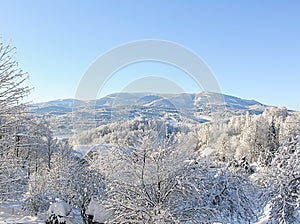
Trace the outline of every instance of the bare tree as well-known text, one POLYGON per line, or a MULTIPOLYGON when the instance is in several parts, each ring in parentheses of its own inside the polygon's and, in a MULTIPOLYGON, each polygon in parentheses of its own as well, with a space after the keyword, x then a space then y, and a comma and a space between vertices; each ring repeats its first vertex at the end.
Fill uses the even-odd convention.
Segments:
POLYGON ((194 148, 181 141, 178 135, 166 139, 158 138, 158 134, 152 130, 142 136, 136 136, 136 140, 133 145, 123 145, 107 147, 99 146, 99 150, 94 151, 90 155, 94 162, 94 167, 98 167, 105 175, 106 191, 107 200, 103 201, 104 206, 111 215, 108 222, 111 223, 212 223, 215 221, 220 221, 222 217, 227 216, 229 221, 236 221, 245 222, 251 220, 255 214, 250 207, 253 203, 247 192, 246 184, 251 185, 250 182, 226 170, 220 174, 216 166, 201 158, 199 152, 194 152, 194 148))
POLYGON ((28 94, 30 90, 28 86, 23 85, 28 76, 27 77, 27 73, 22 70, 14 59, 14 55, 16 50, 16 48, 10 46, 0 42, 0 108, 5 108, 13 106, 18 105, 23 98, 28 94))
POLYGON ((20 182, 20 177, 18 174, 22 173, 20 164, 16 163, 16 158, 11 157, 12 152, 17 152, 16 156, 19 156, 20 144, 20 140, 21 136, 24 136, 24 132, 26 132, 26 128, 20 124, 20 118, 24 112, 20 101, 29 93, 30 89, 24 83, 27 78, 27 74, 19 67, 17 62, 14 60, 15 48, 3 43, 0 38, 0 165, 0 181, 1 197, 5 197, 9 195, 8 191, 15 191, 10 185, 20 182), (7 188, 7 191, 3 190, 7 188))

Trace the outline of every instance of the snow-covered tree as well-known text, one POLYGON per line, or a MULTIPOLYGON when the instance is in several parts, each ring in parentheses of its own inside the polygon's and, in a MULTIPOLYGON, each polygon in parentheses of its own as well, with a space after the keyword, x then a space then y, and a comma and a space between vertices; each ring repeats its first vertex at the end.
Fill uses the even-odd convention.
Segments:
POLYGON ((284 144, 287 141, 291 141, 291 139, 297 135, 300 128, 300 112, 292 112, 294 113, 290 113, 286 118, 284 122, 280 123, 279 142, 280 144, 284 144))
POLYGON ((49 181, 48 172, 42 172, 40 173, 35 173, 30 176, 28 193, 27 191, 26 196, 26 198, 22 205, 22 210, 31 215, 36 215, 40 212, 46 212, 50 204, 49 197, 50 196, 49 191, 49 181))
POLYGON ((51 164, 51 168, 49 172, 49 184, 51 185, 49 188, 51 193, 59 196, 60 198, 76 208, 80 209, 82 217, 84 222, 87 222, 87 216, 85 212, 90 201, 93 198, 101 197, 104 189, 103 181, 103 177, 100 173, 95 170, 89 169, 88 164, 75 155, 73 151, 68 143, 60 143, 59 150, 52 155, 51 164))
POLYGON ((211 181, 211 186, 209 189, 209 198, 211 205, 215 210, 220 222, 239 223, 247 223, 254 219, 259 208, 257 202, 259 194, 258 190, 251 182, 248 178, 243 175, 237 174, 226 169, 218 169, 215 174, 211 181))
POLYGON ((24 98, 29 92, 29 88, 25 85, 23 85, 27 78, 27 74, 19 67, 17 62, 14 60, 15 48, 0 41, 0 103, 1 115, 5 115, 1 112, 9 113, 13 107, 20 104, 20 100, 24 98))
POLYGON ((174 210, 179 209, 175 202, 175 194, 179 194, 184 191, 181 185, 182 179, 185 175, 179 173, 186 172, 183 168, 187 162, 189 152, 184 150, 172 150, 172 146, 165 142, 161 145, 157 143, 157 133, 150 131, 148 137, 143 137, 138 140, 134 146, 114 146, 108 150, 100 152, 99 156, 95 159, 94 163, 98 164, 105 174, 107 199, 105 204, 109 210, 113 210, 113 216, 111 222, 117 222, 121 223, 128 222, 135 222, 140 223, 145 222, 156 223, 175 222, 179 220, 179 215, 177 218, 174 210))
POLYGON ((270 182, 270 189, 271 189, 269 194, 271 198, 270 203, 271 208, 270 215, 269 223, 298 223, 300 220, 296 218, 299 214, 300 200, 300 136, 298 135, 288 142, 281 147, 278 151, 278 153, 272 163, 272 168, 270 173, 271 177, 270 182))
POLYGON ((24 184, 23 181, 24 174, 21 165, 21 161, 11 155, 13 152, 17 153, 19 149, 18 141, 18 137, 16 134, 16 130, 20 126, 18 117, 23 111, 23 106, 20 105, 20 100, 24 98, 29 92, 29 88, 24 83, 27 77, 26 73, 19 68, 18 63, 14 60, 15 48, 5 44, 0 39, 0 165, 0 199, 14 196, 12 193, 15 192, 15 196, 22 190, 24 184))
POLYGON ((251 208, 251 199, 248 195, 246 189, 246 181, 233 175, 216 175, 216 168, 203 160, 199 158, 200 152, 195 152, 194 148, 189 145, 185 145, 186 141, 180 141, 180 138, 172 137, 166 139, 162 138, 157 138, 158 134, 153 130, 145 133, 141 136, 136 136, 135 141, 128 145, 114 145, 106 148, 102 147, 90 153, 89 156, 94 167, 98 167, 104 174, 106 186, 106 199, 102 204, 112 215, 109 222, 118 223, 181 223, 185 222, 192 223, 206 223, 220 220, 221 216, 225 216, 230 213, 232 220, 241 220, 246 221, 250 220, 253 215, 251 208), (217 206, 216 198, 218 194, 224 196, 224 200, 228 200, 228 208, 224 209, 224 205, 217 206))
POLYGON ((262 146, 263 146, 260 152, 260 157, 259 155, 258 162, 263 166, 270 166, 274 157, 276 152, 277 152, 279 145, 279 132, 278 128, 277 128, 274 120, 273 119, 270 123, 269 122, 265 131, 266 133, 264 141, 262 146))

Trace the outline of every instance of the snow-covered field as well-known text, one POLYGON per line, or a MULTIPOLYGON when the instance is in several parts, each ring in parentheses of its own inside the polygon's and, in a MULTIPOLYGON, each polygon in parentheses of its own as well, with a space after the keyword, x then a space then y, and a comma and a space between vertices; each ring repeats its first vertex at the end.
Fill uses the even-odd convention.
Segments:
POLYGON ((46 222, 44 220, 38 217, 29 216, 15 215, 14 215, 1 211, 0 214, 0 223, 2 224, 6 223, 13 224, 17 223, 20 224, 43 224, 46 222))
MULTIPOLYGON (((40 213, 36 216, 30 216, 22 214, 21 207, 21 203, 19 202, 7 202, 5 203, 1 203, 0 206, 0 224, 44 224, 47 219, 47 212, 41 213, 40 213)), ((67 224, 80 224, 82 223, 82 219, 79 211, 75 209, 72 209, 69 215, 66 216, 66 214, 61 214, 64 212, 65 208, 60 208, 59 206, 63 203, 54 203, 59 205, 58 207, 53 204, 51 205, 54 205, 50 207, 48 212, 53 212, 65 216, 64 220, 65 220, 67 224)))
POLYGON ((42 215, 38 217, 36 216, 29 216, 21 215, 20 212, 21 208, 20 203, 10 202, 0 203, 0 224, 8 223, 13 224, 13 223, 24 224, 30 223, 31 224, 36 224, 45 223, 45 215, 42 215))
MULTIPOLYGON (((45 222, 42 217, 30 216, 14 215, 0 211, 0 224, 44 224, 45 222)), ((268 216, 261 216, 258 222, 252 224, 266 224, 268 220, 268 216)), ((75 223, 75 222, 73 223, 72 221, 72 224, 76 224, 75 223)))

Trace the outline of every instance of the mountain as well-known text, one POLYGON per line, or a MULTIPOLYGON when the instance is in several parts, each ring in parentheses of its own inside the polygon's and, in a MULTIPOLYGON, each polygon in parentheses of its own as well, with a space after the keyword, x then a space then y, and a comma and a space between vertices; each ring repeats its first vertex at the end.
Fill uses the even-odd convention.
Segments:
POLYGON ((186 93, 178 94, 166 94, 144 93, 114 93, 93 101, 82 101, 74 99, 63 99, 33 104, 35 110, 39 113, 43 114, 50 113, 54 114, 58 111, 60 112, 64 111, 67 113, 73 110, 73 108, 79 106, 84 106, 87 104, 92 104, 96 109, 100 108, 119 107, 125 106, 126 107, 132 106, 151 107, 169 108, 186 109, 193 109, 195 110, 205 106, 213 107, 211 106, 225 106, 226 109, 245 110, 258 113, 264 110, 266 106, 254 100, 247 100, 232 96, 209 92, 202 92, 191 94, 186 93))
POLYGON ((254 100, 247 100, 232 96, 209 92, 201 92, 199 93, 165 94, 145 93, 115 93, 96 100, 85 101, 70 99, 56 100, 32 105, 32 110, 38 114, 47 117, 52 125, 56 136, 63 137, 69 137, 77 130, 94 128, 104 124, 125 120, 130 120, 136 118, 163 118, 177 122, 183 122, 188 124, 192 124, 209 121, 217 114, 220 116, 227 116, 243 114, 247 112, 251 114, 261 114, 268 106, 262 104, 254 100))

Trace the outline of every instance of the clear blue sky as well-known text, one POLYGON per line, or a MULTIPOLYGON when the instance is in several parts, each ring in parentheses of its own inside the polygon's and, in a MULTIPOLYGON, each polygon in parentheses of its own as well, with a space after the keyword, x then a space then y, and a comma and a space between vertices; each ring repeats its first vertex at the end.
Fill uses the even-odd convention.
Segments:
MULTIPOLYGON (((170 1, 165 0, 155 1, 127 1, 123 0, 115 1, 86 0, 78 1, 61 1, 0 0, 0 34, 5 42, 11 41, 18 51, 16 57, 23 69, 30 74, 30 85, 35 88, 31 95, 30 99, 36 102, 60 98, 74 97, 77 86, 82 76, 88 67, 97 57, 116 46, 131 41, 143 39, 162 39, 176 42, 191 49, 204 59, 213 71, 224 93, 244 98, 255 99, 263 103, 274 105, 284 105, 292 109, 300 109, 300 1, 255 0, 251 1, 216 1, 212 0, 206 1, 170 1)), ((120 91, 119 87, 112 85, 108 91, 120 91)))

